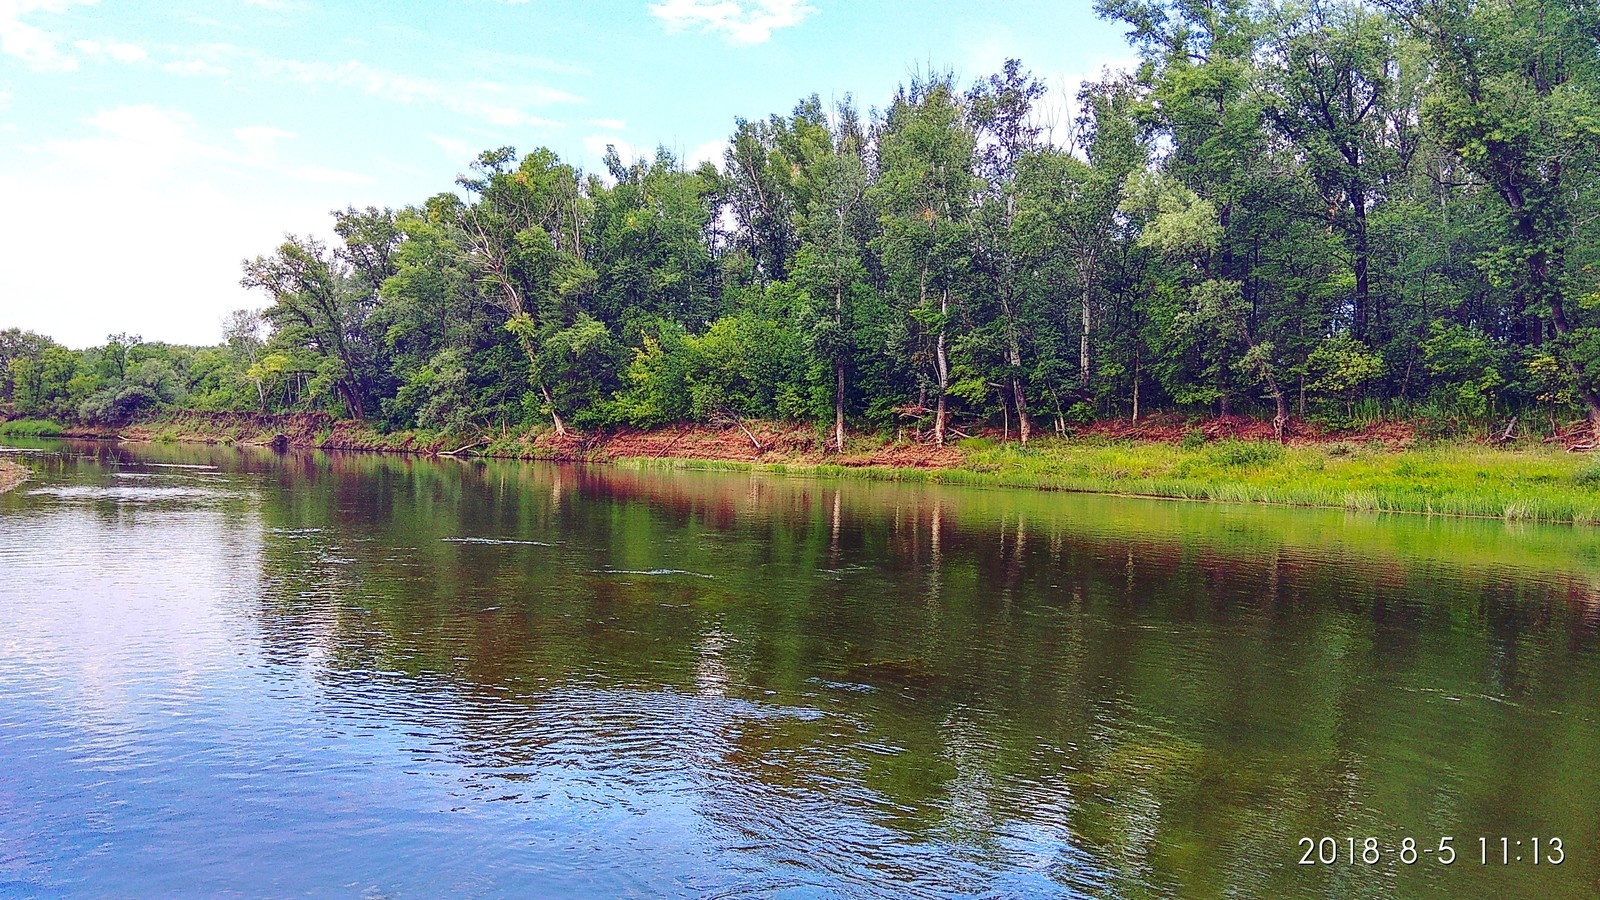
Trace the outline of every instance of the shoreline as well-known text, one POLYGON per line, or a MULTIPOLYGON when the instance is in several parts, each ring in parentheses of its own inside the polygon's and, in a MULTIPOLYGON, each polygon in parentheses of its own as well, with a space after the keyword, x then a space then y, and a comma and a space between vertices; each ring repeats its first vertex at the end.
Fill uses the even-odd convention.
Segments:
POLYGON ((31 475, 31 470, 24 466, 7 460, 0 459, 0 494, 3 494, 19 486, 28 480, 31 475))
POLYGON ((1161 440, 1115 432, 1042 437, 1025 447, 985 433, 942 447, 859 435, 842 454, 826 449, 824 437, 811 427, 768 422, 683 426, 559 436, 546 429, 485 435, 474 441, 458 435, 409 431, 380 434, 366 425, 318 414, 266 415, 192 412, 175 414, 119 429, 65 428, 60 436, 131 442, 231 444, 444 457, 616 464, 623 467, 734 471, 1012 488, 1158 499, 1221 502, 1587 525, 1600 524, 1600 460, 1549 445, 1494 446, 1465 440, 1419 445, 1408 428, 1390 422, 1350 436, 1301 434, 1282 445, 1256 437, 1248 422, 1221 420, 1187 431, 1187 440, 1161 440))

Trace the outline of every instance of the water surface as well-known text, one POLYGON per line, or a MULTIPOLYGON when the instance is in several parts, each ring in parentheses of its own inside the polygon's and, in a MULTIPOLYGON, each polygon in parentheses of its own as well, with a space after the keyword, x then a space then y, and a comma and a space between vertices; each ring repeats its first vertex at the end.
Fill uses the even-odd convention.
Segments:
POLYGON ((37 443, 22 453, 37 475, 0 504, 0 894, 258 894, 553 896, 1594 896, 1600 893, 1600 542, 1589 529, 794 478, 195 447, 37 443), (1452 835, 1458 859, 1300 866, 1300 837, 1414 839, 1428 848, 1452 835), (1479 862, 1478 837, 1564 840, 1563 864, 1479 862))

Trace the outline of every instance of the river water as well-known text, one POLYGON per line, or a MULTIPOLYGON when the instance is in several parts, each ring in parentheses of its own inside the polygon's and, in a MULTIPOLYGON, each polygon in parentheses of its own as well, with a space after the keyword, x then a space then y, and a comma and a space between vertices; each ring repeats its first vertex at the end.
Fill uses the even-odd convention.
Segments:
POLYGON ((777 476, 257 451, 219 447, 12 442, 36 477, 0 500, 0 895, 687 896, 1490 896, 1591 897, 1600 894, 1600 543, 1595 530, 777 476), (1306 838, 1337 840, 1337 862, 1302 865, 1306 838))

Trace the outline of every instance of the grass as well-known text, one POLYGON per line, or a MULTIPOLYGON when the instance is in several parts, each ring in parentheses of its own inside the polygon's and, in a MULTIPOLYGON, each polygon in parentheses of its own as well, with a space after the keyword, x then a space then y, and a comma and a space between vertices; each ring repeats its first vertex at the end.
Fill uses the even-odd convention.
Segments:
POLYGON ((1223 441, 1192 446, 1143 442, 1045 439, 1024 448, 1015 443, 967 447, 960 467, 940 469, 906 469, 825 465, 807 467, 685 460, 634 461, 706 469, 747 469, 987 486, 1000 486, 1182 499, 1492 518, 1508 520, 1600 524, 1600 460, 1545 447, 1504 449, 1468 444, 1437 445, 1397 451, 1340 444, 1290 448, 1270 442, 1223 441))
POLYGON ((35 419, 17 419, 0 423, 0 435, 23 437, 51 437, 63 435, 65 430, 60 424, 49 420, 35 419))

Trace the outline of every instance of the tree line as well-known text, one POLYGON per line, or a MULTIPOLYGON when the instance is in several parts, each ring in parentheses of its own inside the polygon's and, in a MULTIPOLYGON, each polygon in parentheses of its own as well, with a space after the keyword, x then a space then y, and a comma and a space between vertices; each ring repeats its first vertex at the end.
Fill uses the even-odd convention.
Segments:
POLYGON ((270 302, 263 311, 235 313, 218 348, 173 348, 116 335, 103 347, 75 353, 29 332, 0 332, 0 400, 16 412, 112 420, 163 405, 263 411, 325 410, 393 429, 588 428, 761 418, 818 423, 841 448, 849 429, 906 430, 943 444, 956 420, 999 425, 1022 440, 1100 418, 1145 416, 1154 410, 1271 416, 1279 435, 1295 416, 1341 425, 1389 414, 1472 421, 1515 414, 1554 426, 1579 415, 1600 435, 1600 14, 1591 0, 1292 0, 1097 0, 1099 14, 1126 26, 1140 64, 1081 86, 1070 121, 1046 122, 1047 87, 1016 61, 968 85, 946 72, 918 73, 879 109, 803 98, 790 113, 737 122, 720 161, 690 168, 666 150, 632 161, 609 149, 602 173, 585 173, 548 150, 483 152, 453 188, 406 209, 350 208, 333 214, 332 241, 297 236, 244 264, 243 282, 270 302))

